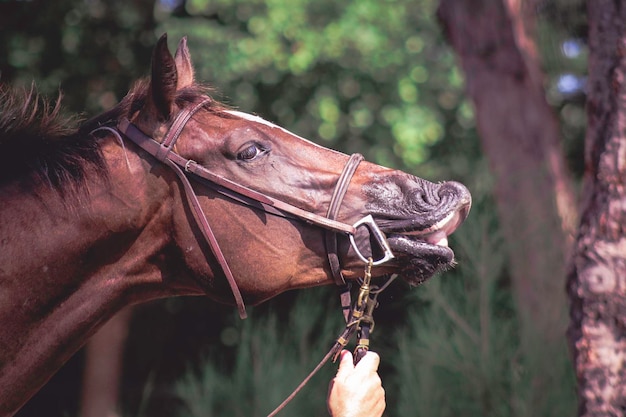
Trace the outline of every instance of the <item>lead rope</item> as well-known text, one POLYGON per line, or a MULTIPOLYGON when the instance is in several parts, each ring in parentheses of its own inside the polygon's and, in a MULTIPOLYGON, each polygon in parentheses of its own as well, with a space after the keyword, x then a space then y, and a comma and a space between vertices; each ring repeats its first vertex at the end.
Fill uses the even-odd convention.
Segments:
POLYGON ((270 413, 267 417, 275 417, 301 390, 318 371, 332 358, 335 363, 341 351, 348 343, 354 334, 358 332, 358 341, 354 353, 354 365, 366 354, 369 348, 369 336, 374 327, 373 311, 378 304, 377 297, 397 276, 396 274, 392 275, 382 287, 371 286, 371 272, 373 261, 370 257, 367 265, 366 265, 364 277, 359 289, 358 296, 345 327, 328 352, 318 364, 304 379, 284 401, 270 413))
MULTIPOLYGON (((268 416, 274 416, 286 406, 322 366, 332 357, 335 362, 339 353, 356 331, 359 335, 354 360, 355 365, 366 354, 369 347, 369 335, 373 329, 374 323, 372 313, 377 304, 376 297, 388 284, 391 280, 377 292, 375 287, 370 287, 371 269, 374 263, 373 259, 369 258, 356 304, 351 310, 350 288, 341 274, 337 252, 336 230, 347 231, 345 227, 338 228, 335 219, 350 181, 363 157, 359 154, 353 154, 344 168, 333 193, 325 222, 321 223, 319 219, 315 222, 333 230, 332 234, 326 230, 326 244, 330 267, 336 283, 342 286, 341 297, 342 307, 346 321, 346 327, 333 346, 322 360, 285 401, 268 416)), ((182 160, 172 149, 186 124, 196 112, 202 108, 211 99, 206 99, 190 108, 182 110, 176 117, 161 143, 155 141, 136 128, 126 119, 120 120, 117 129, 142 148, 170 167, 180 179, 194 218, 208 245, 222 268, 233 293, 241 319, 246 317, 245 304, 230 269, 189 181, 182 168, 187 172, 192 172, 202 178, 209 179, 202 169, 196 172, 197 164, 191 160, 186 160, 179 166, 182 160)), ((263 196, 269 202, 291 213, 296 209, 263 196)), ((258 201, 259 194, 241 187, 236 187, 234 192, 250 191, 258 198, 251 198, 258 201)), ((124 146, 119 133, 108 127, 102 128, 113 132, 124 146)), ((386 261, 393 257, 387 246, 388 255, 376 264, 386 261)), ((357 225, 363 224, 365 218, 353 226, 351 232, 354 233, 357 225)), ((365 261, 364 257, 359 252, 350 236, 359 257, 365 261)), ((303 216, 304 219, 313 221, 312 216, 303 216)), ((386 247, 386 242, 378 241, 386 247)))
MULTIPOLYGON (((363 358, 369 349, 369 338, 371 333, 373 332, 375 323, 373 317, 373 311, 378 305, 377 296, 383 291, 399 276, 393 273, 382 287, 371 286, 367 294, 363 293, 363 299, 360 303, 364 303, 363 314, 357 326, 357 344, 355 348, 353 356, 355 365, 363 358)), ((359 294, 359 300, 361 297, 361 291, 359 294)))

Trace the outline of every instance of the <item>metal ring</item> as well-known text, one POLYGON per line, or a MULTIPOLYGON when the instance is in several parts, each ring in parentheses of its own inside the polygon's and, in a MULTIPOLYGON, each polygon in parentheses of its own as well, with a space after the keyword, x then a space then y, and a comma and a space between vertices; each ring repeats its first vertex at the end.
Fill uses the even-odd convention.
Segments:
MULTIPOLYGON (((353 225, 355 229, 363 225, 367 227, 374 239, 380 246, 383 252, 383 256, 381 259, 375 260, 371 264, 375 266, 380 265, 394 258, 394 256, 384 234, 380 231, 371 214, 358 221, 353 225)), ((354 235, 350 234, 349 238, 352 246, 357 255, 364 263, 369 264, 370 260, 362 254, 356 243, 354 235)))

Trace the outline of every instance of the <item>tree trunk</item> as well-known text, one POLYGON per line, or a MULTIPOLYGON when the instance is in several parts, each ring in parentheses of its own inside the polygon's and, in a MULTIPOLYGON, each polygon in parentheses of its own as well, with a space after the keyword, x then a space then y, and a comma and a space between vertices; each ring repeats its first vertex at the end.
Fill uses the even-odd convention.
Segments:
POLYGON ((457 54, 464 72, 467 92, 474 105, 477 125, 483 148, 495 177, 495 195, 498 213, 510 260, 512 287, 520 320, 521 349, 526 361, 536 361, 529 367, 531 392, 525 402, 532 405, 544 397, 557 375, 549 376, 544 370, 554 368, 551 355, 556 352, 562 357, 566 350, 567 309, 565 288, 566 256, 573 233, 576 216, 575 198, 560 142, 560 133, 557 119, 545 98, 542 73, 532 34, 534 27, 534 12, 528 8, 532 3, 515 0, 441 0, 438 14, 446 35, 457 54))
POLYGON ((581 221, 568 276, 568 291, 571 302, 571 320, 568 333, 570 345, 573 352, 578 382, 579 416, 624 416, 626 411, 626 188, 626 1, 612 0, 588 0, 590 50, 587 106, 588 120, 585 149, 585 170, 581 221))

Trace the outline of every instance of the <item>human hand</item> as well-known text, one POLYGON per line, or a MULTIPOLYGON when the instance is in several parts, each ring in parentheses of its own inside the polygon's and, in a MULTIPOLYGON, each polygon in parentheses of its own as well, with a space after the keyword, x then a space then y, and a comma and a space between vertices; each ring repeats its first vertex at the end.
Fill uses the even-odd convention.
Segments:
POLYGON ((379 354, 370 351, 354 366, 352 354, 346 350, 342 350, 339 368, 335 377, 330 383, 327 403, 329 412, 332 417, 381 417, 386 407, 385 394, 382 383, 377 371, 380 360, 379 354))

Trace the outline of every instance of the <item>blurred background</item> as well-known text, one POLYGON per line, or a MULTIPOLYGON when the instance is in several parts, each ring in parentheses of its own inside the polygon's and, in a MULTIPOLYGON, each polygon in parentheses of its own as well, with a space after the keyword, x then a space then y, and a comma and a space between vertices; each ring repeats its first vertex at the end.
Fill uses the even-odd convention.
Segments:
MULTIPOLYGON (((583 167, 585 81, 587 62, 585 6, 581 0, 521 1, 518 10, 501 1, 361 0, 0 0, 0 83, 36 86, 51 98, 62 94, 65 111, 90 117, 117 104, 134 80, 148 75, 151 50, 159 36, 167 31, 172 51, 181 37, 186 35, 198 79, 215 87, 215 97, 241 110, 257 114, 327 147, 364 154, 368 160, 436 181, 453 179, 468 185, 475 201, 468 221, 449 239, 459 265, 415 289, 397 281, 380 297, 371 347, 382 356, 381 375, 387 394, 387 416, 562 416, 576 413, 575 380, 566 341, 567 313, 564 266, 573 221, 564 211, 562 202, 574 201, 583 167), (530 80, 515 93, 494 74, 487 85, 479 83, 481 67, 473 64, 461 41, 492 36, 492 48, 508 48, 507 39, 514 38, 511 58, 502 61, 516 80, 530 80), (548 181, 536 177, 531 191, 516 182, 526 168, 535 173, 546 153, 532 151, 544 140, 536 131, 548 132, 563 164, 552 168, 548 181), (553 217, 560 219, 536 231, 537 243, 521 249, 517 242, 532 222, 553 217), (495 8, 480 25, 476 17, 495 8), (559 268, 542 269, 546 258, 559 268), (515 104, 525 92, 536 95, 515 104), (480 101, 481 93, 500 102, 480 101)), ((248 320, 240 321, 235 309, 201 298, 175 298, 138 306, 119 316, 108 334, 75 356, 17 416, 97 416, 98 393, 113 402, 118 416, 264 416, 281 402, 322 357, 343 326, 335 288, 330 287, 290 292, 250 311, 248 320), (85 394, 90 369, 99 365, 122 369, 118 382, 85 394)), ((325 395, 336 366, 327 364, 281 415, 302 417, 326 415, 325 395)))

